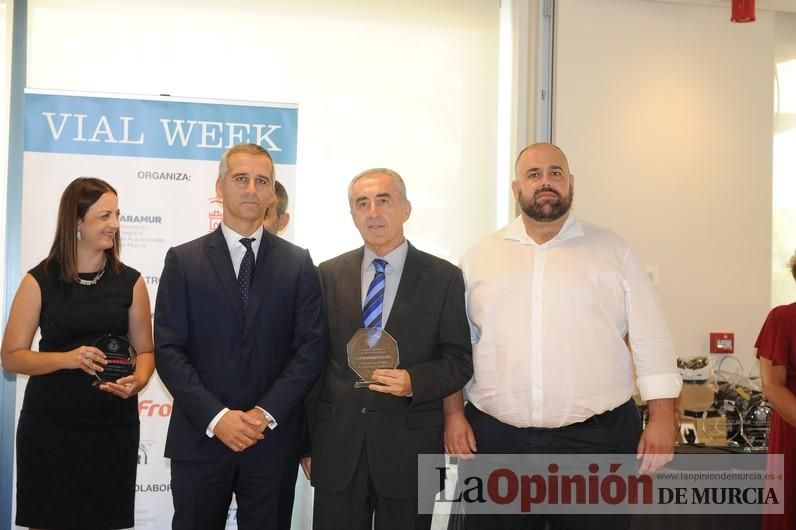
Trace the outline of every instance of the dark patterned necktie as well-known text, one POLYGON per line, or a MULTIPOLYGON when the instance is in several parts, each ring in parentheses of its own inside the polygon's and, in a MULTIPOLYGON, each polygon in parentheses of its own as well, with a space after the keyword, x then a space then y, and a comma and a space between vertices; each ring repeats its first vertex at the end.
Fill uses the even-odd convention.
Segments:
POLYGON ((254 253, 252 247, 252 243, 256 240, 253 238, 243 238, 239 240, 247 250, 241 262, 238 277, 240 292, 244 313, 246 313, 248 303, 251 284, 253 276, 255 261, 254 253))
POLYGON ((382 319, 384 295, 386 282, 385 273, 386 261, 381 259, 373 259, 373 264, 376 272, 367 292, 363 308, 363 322, 365 328, 382 328, 382 319))

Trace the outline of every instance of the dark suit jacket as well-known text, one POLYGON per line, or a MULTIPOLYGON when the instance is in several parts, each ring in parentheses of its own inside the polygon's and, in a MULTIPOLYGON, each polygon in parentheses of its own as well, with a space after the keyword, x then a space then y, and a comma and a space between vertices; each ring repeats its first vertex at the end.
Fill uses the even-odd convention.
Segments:
POLYGON ((330 349, 326 368, 317 388, 311 405, 312 465, 312 481, 315 486, 330 491, 340 491, 350 482, 364 443, 366 447, 371 478, 380 495, 396 498, 416 497, 417 453, 442 453, 443 416, 442 398, 460 389, 472 375, 471 343, 465 309, 463 276, 454 265, 410 246, 393 306, 385 328, 399 343, 400 367, 409 371, 414 395, 404 398, 353 387, 357 377, 347 364, 346 343, 362 325, 361 300, 361 268, 364 248, 349 252, 321 264, 319 268, 330 335, 330 349))
POLYGON ((156 365, 160 377, 175 399, 167 437, 165 455, 173 459, 201 461, 212 459, 230 450, 217 439, 206 436, 207 424, 225 407, 242 411, 259 405, 271 414, 279 424, 275 429, 266 431, 266 438, 247 450, 294 456, 300 449, 304 424, 303 399, 323 369, 327 347, 322 310, 321 292, 317 275, 308 251, 265 232, 258 250, 248 309, 245 320, 236 277, 226 242, 220 228, 212 233, 169 250, 159 284, 154 321, 156 365))

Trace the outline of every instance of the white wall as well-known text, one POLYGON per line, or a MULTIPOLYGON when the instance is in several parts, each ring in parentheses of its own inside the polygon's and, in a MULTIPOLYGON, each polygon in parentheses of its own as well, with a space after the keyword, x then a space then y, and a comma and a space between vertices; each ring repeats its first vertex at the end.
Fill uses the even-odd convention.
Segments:
POLYGON ((28 79, 29 87, 220 98, 224 99, 297 103, 299 107, 299 146, 296 196, 292 198, 297 243, 310 248, 317 262, 362 244, 348 213, 346 186, 354 175, 368 167, 392 167, 404 176, 414 208, 407 228, 410 239, 419 247, 456 261, 468 244, 494 228, 497 106, 498 0, 435 0, 432 4, 419 0, 334 0, 242 0, 236 3, 178 0, 169 1, 91 0, 65 3, 58 0, 30 0, 30 47, 28 79))
POLYGON ((677 354, 686 358, 707 353, 709 331, 734 331, 737 356, 749 371, 753 364, 753 344, 770 304, 771 255, 772 93, 774 40, 774 13, 758 10, 757 23, 731 24, 725 8, 625 0, 563 0, 558 2, 557 59, 555 102, 555 141, 568 153, 575 178, 576 210, 581 217, 617 230, 638 250, 644 263, 658 270, 659 292, 673 332, 677 354))
POLYGON ((796 13, 778 13, 775 18, 775 59, 777 74, 775 92, 774 120, 773 179, 773 227, 772 250, 772 305, 780 305, 796 301, 796 283, 790 271, 786 266, 787 261, 796 251, 796 13))

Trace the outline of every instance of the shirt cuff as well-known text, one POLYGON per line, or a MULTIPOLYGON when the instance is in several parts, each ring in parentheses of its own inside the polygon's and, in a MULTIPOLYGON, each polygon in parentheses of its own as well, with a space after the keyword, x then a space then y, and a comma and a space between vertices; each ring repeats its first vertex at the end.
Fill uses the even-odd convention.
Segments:
POLYGON ((206 434, 209 438, 213 438, 215 436, 214 429, 217 424, 223 416, 223 415, 227 413, 230 409, 226 407, 220 411, 211 421, 207 427, 206 434))
POLYGON ((647 401, 657 399, 677 398, 680 394, 682 386, 682 379, 680 375, 676 373, 670 373, 666 374, 660 374, 637 377, 637 384, 642 400, 647 401))
POLYGON ((276 428, 278 424, 276 420, 264 409, 262 407, 256 406, 254 407, 256 408, 263 413, 265 417, 267 422, 268 422, 267 427, 272 430, 276 428))

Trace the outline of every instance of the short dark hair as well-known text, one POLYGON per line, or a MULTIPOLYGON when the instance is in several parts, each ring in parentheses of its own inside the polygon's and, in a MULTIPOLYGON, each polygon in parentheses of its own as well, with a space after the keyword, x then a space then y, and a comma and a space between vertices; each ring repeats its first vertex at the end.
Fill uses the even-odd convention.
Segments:
MULTIPOLYGON (((80 177, 71 182, 64 191, 60 200, 55 236, 49 253, 45 260, 45 269, 57 265, 61 279, 66 284, 74 283, 77 277, 77 221, 83 219, 89 208, 105 193, 112 193, 118 197, 116 190, 109 184, 101 179, 88 177, 80 177)), ((120 252, 121 241, 119 229, 114 236, 114 244, 112 248, 105 250, 105 256, 114 272, 117 273, 121 270, 120 252)))
POLYGON ((289 200, 288 194, 283 184, 279 181, 275 181, 275 192, 277 199, 276 209, 277 211, 277 216, 281 216, 286 213, 288 208, 289 200))
POLYGON ((275 168, 273 159, 268 151, 263 147, 257 144, 249 143, 243 143, 234 145, 223 153, 220 159, 218 175, 218 179, 221 179, 229 170, 229 166, 228 161, 229 157, 237 153, 243 153, 253 155, 262 155, 267 157, 271 163, 272 167, 272 173, 271 177, 275 179, 275 168))

